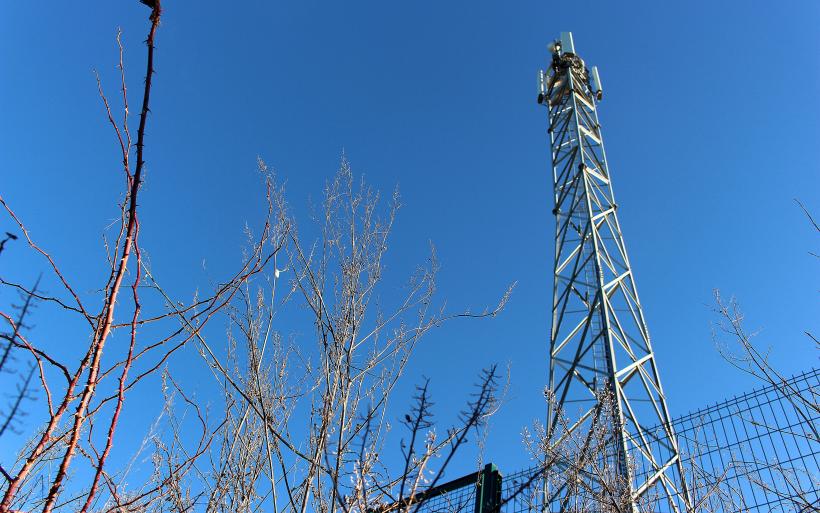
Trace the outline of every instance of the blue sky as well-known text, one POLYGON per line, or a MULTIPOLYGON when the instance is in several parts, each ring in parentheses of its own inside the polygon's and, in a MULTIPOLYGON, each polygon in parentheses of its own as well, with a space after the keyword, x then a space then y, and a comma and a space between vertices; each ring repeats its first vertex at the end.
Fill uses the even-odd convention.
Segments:
MULTIPOLYGON (((387 263, 397 282, 426 257, 428 239, 435 243, 442 266, 439 288, 451 309, 492 305, 510 282, 519 282, 506 313, 494 321, 453 323, 431 335, 419 349, 401 393, 407 394, 422 375, 430 377, 444 418, 480 368, 494 362, 510 365, 512 385, 503 413, 493 423, 486 457, 508 468, 520 465, 524 454, 516 451, 521 428, 544 414, 541 391, 546 379, 553 225, 546 111, 536 104, 536 71, 548 65, 547 43, 561 31, 572 30, 579 54, 600 69, 605 97, 599 110, 623 228, 672 413, 677 415, 746 390, 754 383, 721 361, 711 337, 713 288, 738 298, 763 347, 772 347, 772 359, 788 375, 817 365, 817 353, 803 331, 820 332, 818 263, 816 237, 793 198, 820 216, 820 60, 820 4, 804 0, 781 9, 767 2, 636 2, 629 6, 588 2, 169 2, 158 37, 155 89, 147 141, 147 178, 142 199, 143 242, 155 270, 180 297, 204 289, 239 261, 244 224, 258 216, 256 158, 260 155, 286 183, 295 214, 305 217, 309 198, 317 199, 344 151, 356 171, 385 192, 399 185, 404 203, 387 263)), ((0 192, 70 275, 92 288, 94 265, 104 258, 99 235, 115 216, 120 182, 117 149, 100 104, 92 71, 97 68, 110 95, 116 91, 116 27, 123 27, 130 91, 141 86, 147 8, 131 0, 83 3, 4 3, 0 20, 0 192)), ((43 265, 12 253, 3 256, 3 272, 32 280, 43 265)), ((45 337, 57 352, 67 347, 59 337, 45 337)), ((36 320, 44 333, 54 329, 52 319, 36 320)), ((10 229, 8 218, 1 218, 0 232, 10 229)))

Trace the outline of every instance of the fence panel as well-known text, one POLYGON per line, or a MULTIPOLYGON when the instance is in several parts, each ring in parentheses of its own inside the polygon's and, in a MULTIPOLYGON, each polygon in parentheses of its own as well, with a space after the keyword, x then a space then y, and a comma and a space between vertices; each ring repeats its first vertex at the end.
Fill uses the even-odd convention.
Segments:
MULTIPOLYGON (((689 493, 699 513, 804 513, 820 510, 820 411, 817 406, 820 393, 820 369, 814 369, 775 385, 767 386, 677 418, 672 421, 684 463, 689 493)), ((558 511, 557 504, 546 504, 546 469, 536 466, 504 476, 489 464, 486 469, 419 494, 411 511, 422 513, 539 513, 558 511)), ((669 512, 673 509, 666 499, 649 499, 642 504, 642 509, 651 512, 669 512)), ((643 473, 650 472, 649 468, 635 468, 636 480, 643 473)), ((655 444, 668 444, 669 440, 655 438, 655 444)), ((649 428, 645 432, 658 433, 666 430, 649 428)))

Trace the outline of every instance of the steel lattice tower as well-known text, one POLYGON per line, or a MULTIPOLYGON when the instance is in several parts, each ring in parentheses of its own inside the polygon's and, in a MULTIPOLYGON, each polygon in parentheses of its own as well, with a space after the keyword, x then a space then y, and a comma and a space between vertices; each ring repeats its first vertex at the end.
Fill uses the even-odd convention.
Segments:
MULTIPOLYGON (((550 342, 549 389, 554 396, 548 414, 549 437, 590 436, 598 423, 606 423, 607 450, 603 458, 615 469, 633 510, 639 499, 651 493, 667 498, 670 512, 690 510, 681 461, 649 335, 619 222, 596 106, 602 95, 597 68, 589 69, 575 52, 571 33, 562 33, 560 39, 551 45, 552 57, 550 71, 539 73, 540 91, 538 102, 548 107, 554 186, 554 213, 556 220, 553 303, 550 342)), ((550 490, 550 500, 567 510, 569 499, 562 500, 563 489, 550 490)))

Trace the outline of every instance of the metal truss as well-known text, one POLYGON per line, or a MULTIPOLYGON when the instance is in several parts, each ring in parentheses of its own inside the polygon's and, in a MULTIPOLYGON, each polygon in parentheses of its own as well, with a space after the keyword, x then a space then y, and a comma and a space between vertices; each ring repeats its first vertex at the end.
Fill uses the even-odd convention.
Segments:
MULTIPOLYGON (((573 435, 588 436, 604 422, 609 437, 605 463, 615 468, 633 508, 640 498, 648 495, 668 497, 669 511, 688 511, 689 507, 678 446, 666 403, 650 339, 621 230, 596 107, 602 93, 597 68, 589 69, 575 52, 571 34, 565 33, 552 46, 551 70, 539 74, 540 87, 539 102, 548 107, 553 170, 556 225, 552 319, 550 342, 549 387, 554 397, 548 413, 548 433, 555 439, 573 435), (635 472, 636 468, 651 469, 647 472, 635 472), (605 397, 610 404, 604 409, 605 397)), ((566 492, 559 489, 548 492, 555 498, 566 492)), ((566 499, 563 509, 570 508, 566 499)))

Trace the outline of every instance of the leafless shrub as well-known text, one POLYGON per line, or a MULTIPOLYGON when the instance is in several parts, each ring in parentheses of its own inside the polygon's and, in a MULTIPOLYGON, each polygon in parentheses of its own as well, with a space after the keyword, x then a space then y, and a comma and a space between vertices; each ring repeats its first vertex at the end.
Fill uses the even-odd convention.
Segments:
MULTIPOLYGON (((735 298, 724 299, 719 290, 714 290, 715 312, 718 318, 713 334, 714 341, 722 357, 734 367, 752 376, 770 387, 789 405, 800 424, 780 434, 802 440, 812 448, 820 444, 820 435, 816 421, 820 412, 818 401, 819 391, 811 387, 799 389, 770 362, 770 350, 762 350, 754 340, 756 333, 749 331, 744 325, 745 318, 735 298)), ((820 487, 820 478, 813 469, 799 467, 799 462, 762 461, 758 458, 747 457, 738 457, 732 463, 734 470, 753 486, 789 505, 791 511, 800 512, 816 509, 814 495, 820 487), (761 467, 767 469, 766 473, 760 472, 761 467)), ((753 418, 741 411, 735 413, 743 422, 769 433, 781 432, 782 428, 772 425, 764 419, 753 418)), ((820 229, 810 213, 800 201, 795 200, 817 233, 820 229)), ((818 340, 808 330, 806 334, 817 346, 818 340)))
POLYGON ((14 343, 23 330, 27 330, 31 328, 27 321, 36 304, 35 296, 38 290, 39 279, 32 288, 30 293, 17 292, 22 303, 11 305, 17 312, 10 332, 0 332, 0 340, 2 344, 0 348, 0 375, 12 376, 14 381, 14 391, 5 393, 7 403, 5 408, 0 410, 0 439, 7 432, 21 433, 19 426, 22 419, 27 416, 26 404, 36 399, 35 391, 34 376, 37 366, 30 362, 23 364, 16 353, 14 343), (19 368, 22 363, 25 369, 19 368))
MULTIPOLYGON (((782 427, 761 418, 753 418, 740 410, 734 414, 750 426, 768 433, 780 433, 786 437, 798 439, 814 452, 820 443, 817 419, 820 414, 819 391, 812 387, 798 388, 771 364, 768 350, 761 350, 754 340, 755 333, 749 332, 744 325, 744 316, 735 298, 725 300, 716 289, 715 294, 716 313, 719 320, 715 323, 714 340, 723 358, 733 366, 771 387, 784 403, 790 406, 799 424, 782 433, 782 427)), ((820 478, 814 469, 802 467, 799 459, 793 462, 763 461, 758 458, 745 456, 733 462, 738 474, 754 486, 772 496, 778 497, 792 506, 791 511, 799 512, 811 510, 816 506, 814 497, 820 486, 820 478), (761 468, 769 469, 765 473, 759 472, 761 468)))
MULTIPOLYGON (((54 343, 23 331, 28 305, 16 315, 0 310, 6 328, 3 363, 20 356, 33 362, 6 417, 10 430, 35 381, 44 400, 15 462, 3 468, 1 511, 62 509, 109 512, 219 511, 250 512, 263 507, 279 512, 409 510, 419 489, 438 483, 457 452, 472 439, 480 439, 488 418, 497 410, 501 377, 494 365, 483 371, 456 425, 439 434, 434 428, 429 384, 423 382, 403 422, 402 460, 393 468, 381 458, 391 428, 387 405, 417 343, 432 329, 452 319, 493 317, 505 306, 511 288, 496 306, 477 314, 467 311, 451 313, 434 301, 437 262, 432 247, 429 261, 411 276, 398 300, 383 305, 379 294, 389 236, 399 206, 397 193, 384 213, 380 208, 379 193, 354 178, 347 161, 327 185, 318 226, 321 235, 316 242, 305 242, 288 215, 283 193, 262 161, 258 164, 265 184, 267 212, 257 237, 248 230, 248 245, 239 269, 204 296, 183 304, 164 289, 146 260, 140 244, 139 197, 144 176, 144 144, 154 70, 154 45, 162 11, 159 1, 143 2, 151 8, 145 81, 137 131, 132 139, 122 44, 118 33, 121 113, 118 119, 98 77, 99 94, 122 155, 124 191, 112 236, 103 236, 107 259, 98 295, 82 294, 1 196, 0 203, 32 252, 45 260, 48 280, 60 286, 54 295, 3 276, 0 284, 47 308, 49 319, 67 315, 80 319, 85 332, 68 334, 73 340, 87 340, 71 358, 58 358, 45 349, 54 343), (161 376, 163 409, 135 453, 112 456, 126 400, 139 386, 161 376), (172 356, 193 345, 211 372, 219 390, 218 413, 175 379, 172 356), (287 337, 277 328, 276 315, 282 304, 297 301, 307 309, 312 335, 310 343, 287 337), (230 320, 225 340, 205 335, 206 325, 222 314, 230 320), (144 478, 133 471, 148 458, 152 471, 144 478), (110 343, 117 332, 125 344, 110 343)), ((5 252, 16 236, 10 233, 0 244, 5 252)))
MULTIPOLYGON (((559 413, 556 425, 551 429, 537 422, 531 430, 524 430, 524 443, 532 458, 539 463, 542 473, 538 478, 544 482, 545 503, 555 505, 563 511, 586 512, 622 512, 631 511, 629 485, 624 476, 622 465, 630 465, 631 461, 614 451, 612 420, 614 409, 612 397, 606 390, 602 390, 588 430, 572 429, 572 423, 564 411, 559 413)), ((554 398, 547 390, 546 397, 556 407, 554 398)))
POLYGON ((812 389, 804 391, 793 386, 770 362, 768 351, 762 351, 753 341, 754 333, 750 333, 743 325, 744 317, 735 299, 724 300, 719 291, 715 291, 716 312, 719 318, 715 326, 715 343, 724 359, 736 368, 771 386, 789 402, 796 413, 811 431, 815 443, 820 443, 820 434, 814 420, 820 413, 818 398, 819 391, 812 389), (727 341, 721 335, 728 336, 727 341))
POLYGON ((209 472, 188 476, 204 511, 253 511, 262 507, 285 512, 326 511, 410 510, 419 490, 437 483, 472 431, 476 437, 497 408, 500 375, 494 366, 484 370, 456 425, 439 435, 434 428, 431 393, 427 381, 418 387, 413 405, 400 422, 406 437, 401 443, 403 462, 394 469, 381 457, 391 428, 388 407, 396 384, 404 372, 416 344, 432 329, 454 318, 494 317, 508 300, 509 290, 496 307, 479 314, 464 312, 452 314, 434 304, 436 261, 432 252, 427 266, 419 267, 405 285, 405 292, 390 308, 380 304, 385 254, 399 204, 397 194, 382 215, 377 192, 354 178, 348 162, 343 159, 339 172, 326 186, 318 240, 305 245, 291 220, 287 246, 287 265, 257 278, 257 286, 245 285, 230 308, 227 360, 223 361, 209 341, 199 340, 201 355, 211 369, 224 397, 225 420, 217 431, 209 472), (283 304, 293 302, 305 306, 313 334, 311 343, 300 343, 277 331, 276 315, 283 304))
MULTIPOLYGON (((150 497, 174 498, 181 505, 184 494, 174 495, 174 485, 210 445, 212 430, 206 424, 200 443, 180 455, 177 445, 157 447, 173 456, 164 460, 165 466, 157 469, 159 480, 155 489, 134 495, 123 493, 116 471, 109 469, 110 456, 126 398, 142 382, 159 371, 173 353, 199 337, 210 320, 229 303, 248 279, 262 271, 285 242, 284 218, 269 217, 259 237, 252 244, 239 270, 211 293, 186 305, 173 301, 155 281, 143 259, 139 238, 139 195, 144 176, 144 142, 154 70, 154 43, 161 16, 160 1, 151 2, 150 26, 147 40, 147 65, 136 139, 132 139, 121 43, 120 52, 122 119, 117 121, 99 80, 100 95, 122 155, 124 194, 112 241, 105 240, 109 264, 102 269, 100 294, 81 294, 55 260, 35 239, 5 199, 0 196, 0 203, 33 254, 44 259, 48 270, 47 279, 59 285, 59 292, 49 295, 36 287, 29 288, 4 275, 0 282, 6 289, 22 292, 28 305, 32 299, 49 311, 42 314, 45 318, 76 317, 85 328, 85 333, 63 333, 77 353, 67 358, 57 358, 43 348, 54 347, 54 341, 45 342, 23 330, 28 306, 16 314, 0 310, 5 329, 4 355, 34 362, 17 395, 22 400, 29 396, 33 381, 44 400, 42 409, 32 416, 31 437, 19 449, 19 460, 2 468, 0 511, 68 508, 85 512, 109 503, 112 508, 126 511, 150 497), (120 333, 125 344, 110 344, 114 333, 120 333), (159 304, 161 311, 146 314, 142 308, 159 304), (142 296, 157 293, 160 301, 142 296)), ((15 402, 8 416, 9 427, 22 410, 15 402)), ((268 182, 269 204, 273 210, 272 184, 268 182)), ((9 242, 17 237, 8 234, 3 243, 9 242)), ((196 404, 186 399, 192 409, 196 404)))

